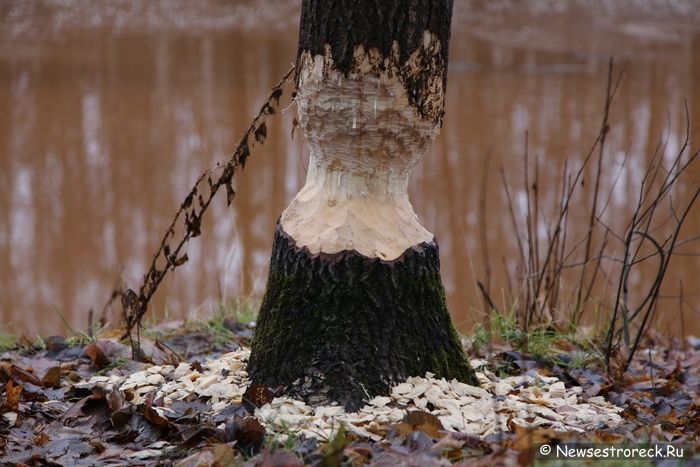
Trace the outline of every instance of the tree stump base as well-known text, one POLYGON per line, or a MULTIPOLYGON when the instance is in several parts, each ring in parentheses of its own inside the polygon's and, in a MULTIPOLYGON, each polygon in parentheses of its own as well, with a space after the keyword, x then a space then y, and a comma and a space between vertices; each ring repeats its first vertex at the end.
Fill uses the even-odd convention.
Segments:
POLYGON ((408 249, 399 257, 390 261, 366 257, 354 251, 311 254, 307 248, 298 248, 294 240, 277 224, 266 291, 259 314, 248 370, 253 383, 275 388, 282 386, 286 394, 302 398, 312 405, 325 404, 336 401, 349 410, 357 410, 371 397, 388 393, 390 385, 403 381, 410 376, 423 376, 429 371, 438 378, 455 379, 473 385, 477 384, 475 374, 465 357, 460 341, 447 310, 443 285, 440 277, 438 247, 435 241, 422 243, 408 249))

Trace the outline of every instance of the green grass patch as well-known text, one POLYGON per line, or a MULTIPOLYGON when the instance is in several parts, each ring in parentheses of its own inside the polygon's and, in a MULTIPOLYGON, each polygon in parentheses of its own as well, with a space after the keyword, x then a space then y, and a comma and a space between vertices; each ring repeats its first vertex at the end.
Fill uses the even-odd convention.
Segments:
MULTIPOLYGON (((259 305, 257 301, 241 299, 232 299, 225 302, 213 305, 209 314, 191 316, 182 324, 181 331, 200 331, 211 335, 214 345, 222 345, 236 339, 238 335, 230 328, 236 324, 248 324, 256 320, 259 305)), ((158 329, 157 322, 145 324, 141 332, 143 336, 153 339, 163 339, 173 335, 173 330, 158 329)))
POLYGON ((565 332, 552 326, 540 326, 524 331, 517 321, 514 312, 502 313, 492 312, 490 319, 490 333, 485 324, 481 323, 476 326, 473 333, 473 344, 478 347, 485 345, 491 339, 511 344, 515 350, 531 356, 535 359, 547 363, 556 364, 560 366, 581 368, 593 364, 600 363, 604 360, 594 340, 577 334, 571 326, 565 332))
POLYGON ((237 300, 230 300, 227 302, 219 304, 215 307, 214 312, 211 316, 200 324, 202 329, 212 334, 215 344, 220 345, 235 338, 236 334, 230 327, 231 323, 247 324, 253 322, 257 316, 258 304, 249 301, 237 300))
POLYGON ((109 365, 97 372, 97 375, 103 375, 107 373, 112 370, 117 369, 131 362, 131 358, 121 357, 111 362, 109 365))
POLYGON ((16 345, 16 336, 13 334, 0 331, 0 352, 2 352, 13 349, 16 345))

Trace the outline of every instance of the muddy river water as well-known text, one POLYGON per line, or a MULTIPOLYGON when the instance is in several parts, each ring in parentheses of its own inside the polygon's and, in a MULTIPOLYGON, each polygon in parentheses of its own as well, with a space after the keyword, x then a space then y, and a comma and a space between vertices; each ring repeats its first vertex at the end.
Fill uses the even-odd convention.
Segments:
MULTIPOLYGON (((6 0, 0 4, 0 331, 31 335, 64 332, 59 311, 74 328, 85 328, 90 308, 98 315, 118 278, 135 287, 173 214, 198 175, 230 152, 272 86, 295 59, 299 9, 297 1, 69 1, 6 0)), ((426 159, 414 170, 410 188, 411 199, 422 223, 438 237, 450 311, 463 332, 484 318, 476 280, 484 281, 498 305, 509 301, 507 275, 515 277, 519 253, 500 170, 509 181, 516 217, 525 219, 524 155, 526 134, 530 170, 539 161, 538 186, 543 222, 560 196, 562 168, 576 169, 594 142, 601 123, 609 58, 613 56, 624 74, 612 108, 601 181, 601 196, 610 200, 600 219, 618 233, 632 214, 645 169, 657 147, 667 165, 682 147, 686 134, 686 102, 691 124, 690 150, 700 147, 700 1, 495 1, 455 0, 445 124, 426 159)), ((236 184, 238 195, 231 208, 217 200, 200 237, 188 247, 189 262, 166 281, 154 300, 153 317, 176 317, 210 313, 216 303, 236 297, 255 299, 263 293, 275 221, 304 181, 308 152, 298 135, 291 137, 293 106, 272 122, 264 149, 254 153, 236 184)), ((700 244, 687 239, 678 249, 661 291, 656 327, 677 332, 700 334, 700 244)), ((572 245, 587 231, 594 168, 584 171, 584 185, 571 207, 568 236, 572 245)), ((700 168, 683 176, 673 201, 679 203, 699 185, 700 168)), ((632 294, 641 295, 654 275, 641 269, 631 277, 632 294)), ((693 209, 679 238, 700 234, 700 209, 693 209)), ((598 284, 596 294, 611 303, 613 277, 598 284)), ((610 257, 620 253, 619 241, 611 236, 610 257)), ((120 318, 116 308, 106 312, 112 323, 120 318)), ((547 228, 536 229, 544 242, 547 228)))

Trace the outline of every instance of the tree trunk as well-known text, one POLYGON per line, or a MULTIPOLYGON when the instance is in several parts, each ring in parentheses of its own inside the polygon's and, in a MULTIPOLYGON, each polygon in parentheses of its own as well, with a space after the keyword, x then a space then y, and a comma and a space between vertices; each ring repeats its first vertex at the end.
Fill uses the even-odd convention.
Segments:
POLYGON ((440 274, 436 238, 419 223, 406 194, 411 168, 423 157, 441 125, 447 69, 452 0, 359 0, 351 3, 332 0, 303 0, 297 66, 297 103, 300 127, 311 152, 306 184, 283 213, 276 230, 266 291, 260 311, 248 369, 253 383, 279 387, 314 404, 336 401, 353 410, 369 397, 387 392, 390 384, 430 372, 438 376, 476 384, 474 373, 466 360, 448 312, 440 274))

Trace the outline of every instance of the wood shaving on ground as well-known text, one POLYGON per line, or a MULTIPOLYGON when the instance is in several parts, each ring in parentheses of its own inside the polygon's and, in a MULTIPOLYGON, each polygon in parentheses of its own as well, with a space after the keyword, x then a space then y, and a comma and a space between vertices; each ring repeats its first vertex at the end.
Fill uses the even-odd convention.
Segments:
MULTIPOLYGON (((389 396, 376 396, 358 412, 348 413, 339 405, 311 407, 302 401, 280 396, 255 411, 255 415, 270 434, 286 437, 292 435, 304 435, 325 440, 331 439, 343 423, 351 433, 377 441, 384 438, 388 425, 402 421, 409 412, 420 411, 436 415, 446 430, 484 437, 499 431, 508 432, 513 425, 524 427, 546 427, 558 432, 583 432, 617 426, 622 420, 620 413, 623 409, 608 402, 602 397, 591 397, 584 401, 581 387, 568 387, 558 378, 545 376, 533 370, 523 375, 500 378, 486 369, 476 373, 481 387, 474 387, 454 380, 436 379, 430 372, 423 377, 410 377, 404 382, 393 386, 389 396)), ((250 354, 249 349, 241 349, 202 363, 200 372, 189 364, 154 366, 129 375, 96 376, 74 386, 85 388, 97 387, 128 392, 134 405, 145 402, 147 394, 155 391, 155 400, 162 398, 162 406, 152 408, 165 417, 174 401, 198 399, 208 402, 209 412, 201 415, 217 415, 232 404, 239 405, 250 382, 245 368, 250 354)), ((471 364, 477 369, 486 362, 474 360, 471 364)))

